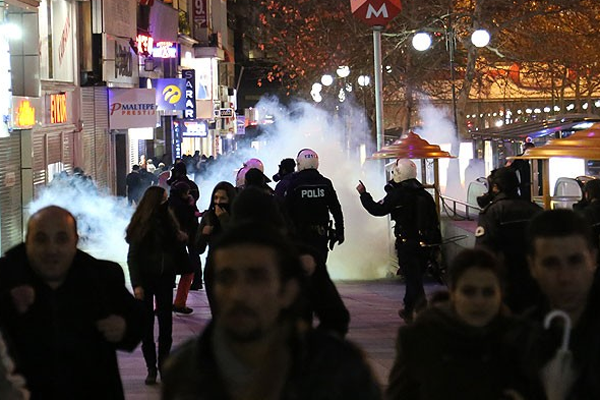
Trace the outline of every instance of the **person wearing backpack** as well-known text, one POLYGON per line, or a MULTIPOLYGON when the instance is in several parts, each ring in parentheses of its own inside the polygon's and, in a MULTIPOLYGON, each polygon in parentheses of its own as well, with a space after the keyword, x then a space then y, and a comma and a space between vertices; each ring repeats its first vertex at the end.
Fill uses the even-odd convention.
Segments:
POLYGON ((395 223, 394 232, 396 239, 395 244, 399 265, 405 277, 406 289, 403 301, 404 307, 399 310, 398 314, 406 322, 412 322, 414 307, 421 302, 425 301, 425 294, 423 284, 423 278, 429 260, 431 256, 431 246, 441 243, 441 235, 439 225, 439 218, 436 205, 432 196, 416 178, 417 173, 416 166, 410 159, 399 159, 395 162, 392 172, 392 179, 386 185, 385 190, 387 194, 382 200, 376 203, 361 181, 356 188, 360 195, 360 200, 366 211, 375 216, 385 216, 389 214, 395 223))

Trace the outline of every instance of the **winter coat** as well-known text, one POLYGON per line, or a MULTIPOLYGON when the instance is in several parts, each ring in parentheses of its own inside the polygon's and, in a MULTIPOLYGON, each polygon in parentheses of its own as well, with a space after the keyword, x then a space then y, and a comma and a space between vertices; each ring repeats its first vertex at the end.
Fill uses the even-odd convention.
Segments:
MULTIPOLYGON (((600 321, 598 314, 600 303, 600 280, 596 277, 590 293, 585 311, 577 323, 572 328, 568 346, 573 356, 573 364, 578 373, 575 383, 565 400, 577 400, 600 399, 600 321)), ((530 347, 526 356, 530 363, 529 374, 533 379, 538 378, 540 369, 555 356, 562 343, 563 333, 562 327, 556 325, 549 329, 543 329, 543 322, 546 315, 552 310, 546 299, 524 313, 525 317, 539 325, 540 337, 530 347)))
POLYGON ((200 254, 204 253, 212 240, 218 236, 228 225, 230 220, 230 212, 224 213, 217 217, 213 208, 204 212, 197 231, 196 240, 196 248, 200 254), (209 235, 202 234, 203 228, 208 225, 213 226, 213 232, 209 235))
MULTIPOLYGON (((371 400, 380 399, 380 389, 360 351, 348 342, 318 331, 310 331, 302 335, 294 335, 289 341, 292 352, 292 365, 283 388, 281 400, 303 399, 320 400, 371 400)), ((162 387, 164 400, 187 399, 213 399, 226 400, 230 398, 227 392, 225 383, 220 374, 212 345, 214 330, 212 322, 201 336, 185 343, 172 354, 165 367, 162 387)))
POLYGON ((184 242, 179 241, 177 237, 178 229, 168 208, 168 203, 163 203, 150 220, 150 227, 145 237, 138 241, 134 240, 129 245, 127 260, 132 287, 145 287, 161 277, 174 278, 176 268, 187 255, 184 242))
POLYGON ((408 179, 401 182, 390 181, 385 187, 386 195, 381 201, 375 202, 370 194, 366 192, 360 195, 361 204, 371 215, 380 216, 391 215, 391 219, 395 222, 394 232, 397 237, 413 242, 440 243, 441 237, 437 209, 432 196, 427 192, 422 184, 416 179, 408 179))
POLYGON ((518 198, 510 197, 503 193, 498 193, 492 200, 479 214, 478 225, 475 233, 476 239, 476 246, 483 246, 495 253, 499 258, 506 269, 506 276, 507 288, 505 301, 512 311, 518 313, 532 306, 537 300, 539 296, 539 291, 537 286, 530 275, 526 259, 527 245, 526 233, 529 222, 534 216, 543 211, 537 204, 518 198))
POLYGON ((145 325, 149 318, 145 313, 141 302, 135 299, 126 288, 123 271, 117 263, 100 260, 78 250, 65 280, 57 289, 52 289, 36 275, 27 260, 25 245, 21 244, 7 252, 5 257, 0 260, 0 303, 6 331, 12 340, 16 354, 17 372, 24 375, 33 399, 124 399, 123 390, 115 349, 133 351, 140 342, 145 325), (127 328, 124 338, 117 344, 109 343, 96 327, 96 322, 112 314, 125 318, 127 328), (10 289, 22 285, 30 285, 35 291, 35 301, 24 314, 19 313, 14 307, 10 293, 10 289))
POLYGON ((524 374, 521 345, 525 349, 530 339, 530 331, 523 321, 508 317, 498 316, 488 326, 481 328, 471 327, 460 320, 451 309, 449 305, 430 307, 419 315, 413 324, 400 328, 397 339, 396 358, 390 374, 386 398, 390 400, 445 400, 450 399, 473 400, 500 400, 505 389, 516 390, 530 400, 527 381, 524 374))
POLYGON ((292 174, 291 181, 287 189, 285 197, 285 204, 287 212, 294 224, 297 232, 300 234, 307 229, 311 229, 315 227, 326 229, 330 218, 329 213, 333 216, 336 231, 340 236, 344 236, 344 223, 342 209, 336 192, 331 181, 322 175, 315 169, 306 169, 292 174))

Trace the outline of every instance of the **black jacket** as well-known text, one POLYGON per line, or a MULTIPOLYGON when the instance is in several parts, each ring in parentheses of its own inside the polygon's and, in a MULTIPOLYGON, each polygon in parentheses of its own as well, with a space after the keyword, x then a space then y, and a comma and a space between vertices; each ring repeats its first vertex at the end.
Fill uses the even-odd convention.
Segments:
POLYGON ((370 194, 366 192, 360 195, 361 205, 373 216, 384 216, 390 214, 395 223, 394 231, 395 235, 412 241, 423 241, 431 244, 440 242, 441 238, 439 226, 439 220, 435 203, 432 196, 427 192, 422 184, 416 179, 409 179, 399 183, 391 181, 385 186, 386 195, 381 201, 375 202, 370 194))
POLYGON ((185 261, 187 255, 184 242, 180 242, 177 237, 178 229, 174 222, 174 218, 168 209, 168 203, 163 203, 150 220, 150 227, 145 237, 138 241, 133 239, 129 244, 127 261, 132 287, 140 286, 145 287, 159 279, 165 278, 169 279, 174 278, 177 265, 185 261))
POLYGON ((499 193, 492 200, 479 214, 478 225, 475 233, 476 239, 476 246, 483 246, 495 253, 499 258, 505 267, 507 288, 505 302, 514 312, 519 313, 533 305, 539 296, 539 290, 529 272, 526 259, 527 245, 526 233, 529 221, 543 209, 534 203, 518 198, 509 197, 503 193, 499 193))
POLYGON ((422 312, 412 325, 401 327, 397 339, 396 358, 390 374, 386 400, 440 400, 450 399, 473 400, 500 400, 505 389, 516 390, 529 399, 529 386, 523 366, 525 361, 522 357, 531 337, 528 325, 523 321, 501 316, 496 317, 488 326, 481 328, 472 327, 460 321, 448 304, 429 308, 422 312))
MULTIPOLYGON (((577 324, 573 326, 568 347, 573 356, 573 362, 579 373, 566 400, 577 400, 600 399, 600 344, 600 321, 598 314, 600 303, 600 280, 596 277, 588 299, 586 309, 577 324)), ((529 373, 532 378, 538 378, 540 369, 554 356, 561 345, 563 334, 563 328, 554 324, 551 329, 543 329, 543 322, 547 314, 552 310, 546 300, 542 300, 534 307, 526 311, 523 316, 537 323, 542 334, 531 346, 526 356, 530 365, 529 373)))
MULTIPOLYGON (((351 343, 317 331, 310 331, 303 335, 298 334, 289 339, 292 350, 292 367, 285 383, 281 400, 303 399, 320 400, 371 400, 380 399, 380 390, 362 354, 351 343)), ((217 365, 211 343, 214 332, 212 322, 201 336, 185 343, 174 352, 165 367, 162 387, 164 400, 205 399, 227 400, 229 396, 217 365)))
POLYGON ((295 226, 298 232, 302 232, 306 227, 317 226, 326 228, 329 221, 329 213, 332 214, 335 224, 335 228, 339 235, 343 236, 344 230, 344 223, 342 209, 336 192, 331 181, 322 175, 315 169, 306 169, 293 174, 285 195, 285 205, 289 215, 295 226))
POLYGON ((123 271, 118 264, 108 261, 98 260, 79 250, 64 282, 59 288, 53 290, 37 277, 28 263, 24 243, 6 252, 6 256, 0 260, 0 305, 4 317, 5 327, 15 346, 18 371, 24 375, 33 399, 124 399, 123 391, 115 349, 133 351, 140 341, 147 317, 140 302, 133 297, 126 287, 123 271), (116 345, 107 342, 95 326, 95 322, 111 314, 115 314, 125 318, 127 326, 125 337, 116 345), (15 310, 9 293, 12 288, 23 284, 32 286, 35 292, 35 301, 25 313, 20 314, 15 310))

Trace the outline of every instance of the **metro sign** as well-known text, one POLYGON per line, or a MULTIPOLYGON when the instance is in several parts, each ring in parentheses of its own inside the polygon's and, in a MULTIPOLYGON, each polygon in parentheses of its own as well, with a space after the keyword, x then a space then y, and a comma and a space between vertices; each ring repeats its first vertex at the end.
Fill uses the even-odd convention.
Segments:
POLYGON ((384 26, 397 16, 401 9, 401 0, 351 0, 351 10, 354 15, 368 24, 372 26, 384 26))

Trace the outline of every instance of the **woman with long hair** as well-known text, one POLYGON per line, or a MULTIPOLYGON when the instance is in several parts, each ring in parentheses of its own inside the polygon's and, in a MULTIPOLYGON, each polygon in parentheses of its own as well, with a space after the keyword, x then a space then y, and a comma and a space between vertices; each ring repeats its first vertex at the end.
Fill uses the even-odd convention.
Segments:
POLYGON ((126 230, 126 240, 129 245, 127 260, 131 281, 135 297, 143 301, 150 314, 157 316, 159 328, 158 345, 158 359, 154 337, 154 322, 147 324, 146 330, 142 343, 142 350, 147 367, 148 373, 145 383, 149 385, 156 383, 157 373, 161 371, 162 365, 170 352, 172 341, 172 318, 173 286, 175 279, 175 269, 178 262, 176 250, 181 248, 187 237, 179 228, 177 221, 168 208, 167 193, 164 189, 158 186, 152 186, 147 189, 139 203, 126 230))

